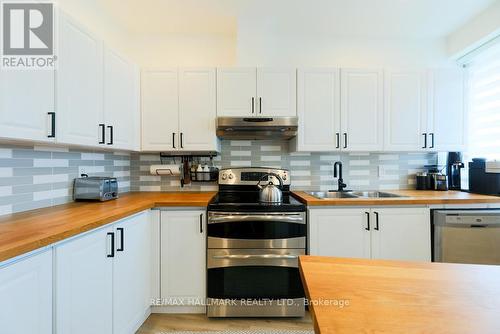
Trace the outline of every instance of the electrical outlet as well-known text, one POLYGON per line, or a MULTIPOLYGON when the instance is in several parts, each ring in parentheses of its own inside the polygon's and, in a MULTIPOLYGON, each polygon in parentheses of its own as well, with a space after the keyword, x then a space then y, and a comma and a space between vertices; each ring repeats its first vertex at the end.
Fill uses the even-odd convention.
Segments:
POLYGON ((79 166, 78 169, 78 177, 81 177, 83 173, 84 174, 88 174, 88 171, 86 166, 79 166))

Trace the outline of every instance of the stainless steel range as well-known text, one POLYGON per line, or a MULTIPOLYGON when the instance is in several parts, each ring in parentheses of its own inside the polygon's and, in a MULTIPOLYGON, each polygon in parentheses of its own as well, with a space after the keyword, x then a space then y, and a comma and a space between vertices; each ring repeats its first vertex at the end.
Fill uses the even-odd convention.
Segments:
POLYGON ((207 295, 208 299, 207 316, 212 317, 297 317, 305 316, 304 293, 298 267, 298 256, 306 254, 307 227, 305 206, 290 195, 290 178, 289 171, 281 169, 258 168, 221 169, 219 176, 219 191, 208 207, 207 248, 207 295), (270 186, 281 184, 277 178, 281 178, 282 201, 275 203, 260 202, 258 183, 270 186))

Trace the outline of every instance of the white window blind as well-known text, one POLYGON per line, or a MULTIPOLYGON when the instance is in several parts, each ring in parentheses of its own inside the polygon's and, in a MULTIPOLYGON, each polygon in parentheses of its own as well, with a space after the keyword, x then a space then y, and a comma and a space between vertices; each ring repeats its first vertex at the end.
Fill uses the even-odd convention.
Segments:
POLYGON ((467 154, 469 158, 477 157, 481 157, 500 160, 500 42, 477 55, 467 67, 469 72, 469 135, 469 148, 467 154))

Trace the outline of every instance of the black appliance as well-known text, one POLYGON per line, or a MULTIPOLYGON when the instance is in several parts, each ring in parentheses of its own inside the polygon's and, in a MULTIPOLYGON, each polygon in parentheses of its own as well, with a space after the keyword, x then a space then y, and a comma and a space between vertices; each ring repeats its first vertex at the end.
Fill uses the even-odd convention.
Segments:
POLYGON ((474 158, 469 164, 469 192, 490 195, 500 195, 500 161, 486 161, 486 159, 480 158, 474 158))
POLYGON ((298 265, 298 256, 306 254, 307 226, 305 205, 296 200, 290 193, 290 172, 282 169, 260 168, 245 168, 224 169, 219 172, 219 192, 208 205, 207 244, 207 295, 208 299, 207 314, 210 317, 300 317, 305 315, 305 296, 300 277, 298 265), (282 190, 283 198, 281 203, 259 203, 259 189, 256 185, 261 179, 278 184, 277 178, 266 173, 276 173, 283 181, 282 190))
POLYGON ((461 169, 464 168, 464 165, 461 152, 449 152, 447 158, 447 166, 448 188, 450 190, 461 190, 461 169))

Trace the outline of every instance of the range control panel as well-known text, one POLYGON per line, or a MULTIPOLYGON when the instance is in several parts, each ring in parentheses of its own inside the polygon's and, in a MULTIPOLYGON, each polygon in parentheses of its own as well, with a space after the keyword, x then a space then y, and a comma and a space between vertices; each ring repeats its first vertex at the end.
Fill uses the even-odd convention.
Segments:
POLYGON ((249 168, 240 168, 224 169, 220 170, 218 183, 221 185, 256 185, 261 179, 263 185, 270 181, 277 185, 280 183, 274 175, 267 175, 270 173, 278 175, 282 180, 284 185, 290 185, 290 178, 289 171, 285 169, 280 169, 256 167, 251 167, 249 168))

